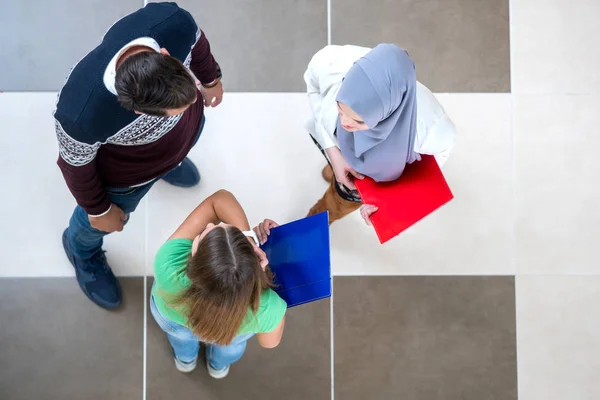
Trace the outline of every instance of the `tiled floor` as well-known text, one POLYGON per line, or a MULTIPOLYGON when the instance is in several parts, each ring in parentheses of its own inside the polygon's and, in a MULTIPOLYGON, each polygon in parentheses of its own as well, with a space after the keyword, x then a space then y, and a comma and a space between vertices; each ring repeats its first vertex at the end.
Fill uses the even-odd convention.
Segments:
POLYGON ((102 41, 103 35, 114 22, 140 7, 141 0, 114 0, 106 2, 95 0, 80 1, 76 0, 61 0, 50 2, 43 0, 0 0, 0 36, 2 40, 0 48, 0 63, 2 70, 0 77, 0 91, 55 91, 61 88, 71 67, 102 41))
POLYGON ((142 203, 123 232, 106 238, 107 256, 124 286, 125 306, 118 312, 101 311, 80 293, 59 241, 74 204, 56 165, 57 153, 52 117, 56 94, 72 64, 92 48, 115 20, 141 6, 142 0, 28 1, 0 0, 0 122, 0 202, 0 399, 169 399, 181 396, 208 399, 336 399, 595 400, 600 398, 600 323, 596 316, 600 295, 600 266, 595 251, 600 232, 597 150, 600 100, 598 25, 600 3, 593 0, 501 0, 395 1, 315 0, 298 2, 181 0, 202 26, 224 71, 226 94, 222 106, 208 112, 206 130, 190 155, 204 176, 199 187, 183 191, 158 182, 142 203), (312 54, 327 43, 329 31, 333 43, 370 45, 387 40, 405 46, 416 61, 419 79, 433 89, 460 131, 456 148, 444 169, 456 199, 383 247, 356 213, 331 226, 334 299, 292 309, 280 348, 264 351, 254 342, 224 382, 211 381, 202 368, 187 376, 175 372, 167 341, 148 313, 143 281, 150 285, 154 252, 193 207, 215 190, 226 187, 237 195, 254 224, 267 217, 283 222, 301 218, 327 187, 318 177, 324 161, 301 126, 309 113, 301 75, 312 54))
POLYGON ((124 306, 117 312, 107 312, 92 304, 83 294, 72 278, 0 279, 0 341, 0 398, 4 400, 20 400, 43 399, 53 400, 76 399, 128 399, 141 398, 143 390, 144 282, 144 278, 122 278, 121 282, 124 295, 124 306))
POLYGON ((510 92, 509 21, 509 0, 430 0, 426 1, 412 0, 404 1, 382 0, 331 0, 331 35, 333 44, 354 44, 372 47, 381 42, 395 43, 407 49, 416 64, 418 79, 435 92, 510 92))
POLYGON ((408 400, 454 400, 471 399, 506 400, 517 399, 517 382, 514 277, 356 277, 337 277, 334 281, 334 323, 335 397, 339 399, 356 400, 368 399, 376 392, 377 398, 388 399, 400 398, 408 400))
POLYGON ((526 275, 517 276, 516 284, 519 355, 519 378, 521 390, 521 399, 541 400, 550 399, 600 399, 600 386, 598 382, 598 372, 600 368, 600 325, 597 317, 600 300, 600 276, 526 275))
POLYGON ((284 1, 278 0, 226 0, 181 0, 177 3, 190 11, 211 42, 211 46, 226 78, 224 84, 227 89, 240 92, 299 92, 305 90, 303 75, 307 62, 313 54, 327 44, 327 3, 321 0, 284 1))

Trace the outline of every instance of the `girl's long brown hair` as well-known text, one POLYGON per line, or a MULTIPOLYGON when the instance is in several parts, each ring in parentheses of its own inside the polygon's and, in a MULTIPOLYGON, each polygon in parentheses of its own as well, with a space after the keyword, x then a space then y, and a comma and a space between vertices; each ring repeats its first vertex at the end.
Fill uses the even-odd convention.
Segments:
POLYGON ((204 341, 222 345, 231 344, 250 308, 255 315, 258 310, 262 291, 272 286, 272 275, 270 270, 263 271, 253 247, 247 238, 238 228, 228 226, 213 228, 200 242, 196 253, 190 257, 187 267, 187 275, 191 282, 191 286, 171 302, 177 306, 183 307, 188 316, 188 327, 204 341))

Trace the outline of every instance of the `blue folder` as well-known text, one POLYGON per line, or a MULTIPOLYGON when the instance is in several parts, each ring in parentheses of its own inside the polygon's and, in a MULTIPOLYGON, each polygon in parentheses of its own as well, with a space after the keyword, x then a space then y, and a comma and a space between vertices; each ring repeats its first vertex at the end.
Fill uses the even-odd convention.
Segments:
POLYGON ((325 298, 331 297, 331 272, 330 249, 328 214, 325 212, 271 229, 267 242, 261 246, 269 261, 269 265, 275 276, 274 282, 277 286, 273 289, 287 302, 288 308, 325 298))

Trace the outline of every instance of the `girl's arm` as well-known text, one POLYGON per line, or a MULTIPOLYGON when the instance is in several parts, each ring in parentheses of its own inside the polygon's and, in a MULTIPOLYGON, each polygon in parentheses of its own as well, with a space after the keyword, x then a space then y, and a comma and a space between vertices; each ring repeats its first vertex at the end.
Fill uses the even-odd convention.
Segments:
POLYGON ((207 198, 197 207, 192 212, 172 235, 169 239, 183 238, 192 240, 202 232, 209 223, 218 224, 222 222, 228 224, 235 226, 241 230, 246 231, 250 230, 249 224, 246 216, 241 206, 233 194, 225 190, 219 190, 207 198))
POLYGON ((285 315, 275 330, 267 333, 259 333, 256 335, 260 346, 264 348, 273 348, 278 346, 281 340, 283 333, 285 325, 285 315))

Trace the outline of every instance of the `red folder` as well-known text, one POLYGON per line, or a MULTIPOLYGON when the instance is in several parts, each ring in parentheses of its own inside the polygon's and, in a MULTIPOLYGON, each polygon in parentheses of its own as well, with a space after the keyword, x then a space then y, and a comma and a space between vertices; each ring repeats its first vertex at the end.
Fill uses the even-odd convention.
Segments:
POLYGON ((370 178, 366 177, 362 180, 354 180, 364 204, 376 205, 379 209, 370 217, 380 242, 384 243, 396 236, 417 222, 453 199, 453 195, 434 157, 430 155, 421 155, 421 161, 416 161, 411 164, 407 164, 403 173, 399 179, 393 182, 377 183, 370 178))

